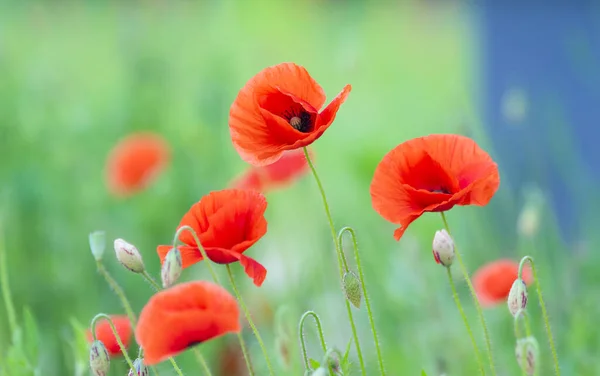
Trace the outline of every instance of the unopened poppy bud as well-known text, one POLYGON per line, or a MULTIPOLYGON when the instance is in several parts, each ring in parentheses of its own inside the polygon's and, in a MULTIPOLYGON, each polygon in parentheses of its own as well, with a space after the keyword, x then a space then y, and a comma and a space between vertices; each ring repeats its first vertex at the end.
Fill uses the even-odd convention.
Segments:
POLYGON ((149 370, 147 366, 143 364, 143 359, 139 358, 137 358, 134 362, 133 364, 134 368, 129 370, 128 376, 149 376, 149 370))
POLYGON ((96 261, 100 261, 104 253, 106 245, 106 236, 104 231, 96 231, 89 234, 89 243, 91 251, 96 261))
POLYGON ((432 246, 434 258, 437 263, 447 267, 451 266, 454 260, 455 256, 455 251, 454 242, 452 238, 448 232, 444 229, 437 231, 436 232, 434 237, 432 246))
POLYGON ((318 369, 313 372, 311 376, 328 376, 328 372, 325 368, 321 367, 318 368, 318 369))
POLYGON ((514 317, 519 310, 524 310, 527 304, 528 296, 527 287, 525 283, 522 279, 516 279, 513 284, 510 290, 507 301, 509 311, 514 317))
POLYGON ((180 252, 177 248, 172 248, 167 254, 163 263, 161 271, 161 276, 163 287, 167 288, 173 285, 179 278, 181 274, 182 270, 182 260, 180 252))
POLYGON ((534 337, 531 336, 517 340, 515 352, 517 362, 521 368, 525 371, 527 375, 534 375, 538 366, 539 352, 539 346, 537 341, 534 337))
POLYGON ((354 272, 349 271, 344 274, 343 279, 343 287, 346 298, 357 308, 361 308, 360 307, 362 296, 360 281, 354 272))
POLYGON ((105 376, 108 374, 110 367, 110 359, 109 354, 106 348, 102 342, 98 340, 94 340, 91 345, 90 352, 90 367, 94 376, 105 376))
POLYGON ((114 247, 117 258, 122 265, 126 268, 133 272, 138 273, 142 273, 145 269, 143 261, 141 255, 136 247, 122 239, 116 239, 114 242, 114 247))

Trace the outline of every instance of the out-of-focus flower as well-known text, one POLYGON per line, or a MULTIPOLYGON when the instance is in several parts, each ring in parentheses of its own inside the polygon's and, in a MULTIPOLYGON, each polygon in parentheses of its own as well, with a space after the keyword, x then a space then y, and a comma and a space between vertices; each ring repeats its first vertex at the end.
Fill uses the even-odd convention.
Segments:
MULTIPOLYGON (((476 271, 472 279, 474 288, 478 298, 482 306, 492 306, 506 302, 514 282, 518 277, 518 273, 519 263, 509 259, 501 259, 488 263, 476 271)), ((526 284, 530 284, 532 280, 531 272, 530 268, 524 268, 522 277, 526 284)))
MULTIPOLYGON (((122 355, 121 350, 108 321, 106 320, 102 320, 95 326, 96 334, 96 338, 103 343, 111 357, 120 356, 122 355)), ((126 348, 129 346, 132 330, 130 322, 127 316, 123 315, 111 315, 110 318, 114 325, 119 336, 126 348)), ((89 328, 86 334, 87 338, 90 343, 94 340, 90 329, 89 328)))

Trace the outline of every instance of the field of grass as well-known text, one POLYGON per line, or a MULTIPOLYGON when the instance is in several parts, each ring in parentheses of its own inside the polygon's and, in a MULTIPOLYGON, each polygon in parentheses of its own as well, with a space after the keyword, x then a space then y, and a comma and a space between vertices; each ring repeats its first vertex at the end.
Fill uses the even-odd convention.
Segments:
MULTIPOLYGON (((0 12, 0 213, 1 247, 5 246, 9 286, 20 321, 27 306, 37 321, 39 339, 29 339, 39 376, 87 375, 87 353, 73 350, 75 321, 85 328, 97 313, 123 313, 120 304, 97 271, 88 247, 88 233, 104 229, 110 241, 104 264, 124 288, 137 313, 153 293, 145 281, 121 267, 110 250, 113 238, 123 238, 139 247, 151 275, 158 276, 160 265, 155 249, 158 244, 168 244, 182 216, 203 194, 226 187, 230 180, 246 168, 231 144, 228 126, 229 107, 243 84, 262 68, 288 60, 303 65, 323 87, 330 101, 348 82, 354 87, 331 128, 314 145, 316 165, 326 189, 337 228, 352 226, 357 232, 367 285, 389 375, 451 375, 477 375, 475 357, 442 268, 434 262, 430 248, 434 232, 443 226, 438 214, 423 215, 397 243, 392 236, 395 226, 382 219, 372 208, 368 189, 376 165, 389 149, 410 138, 436 132, 472 135, 485 149, 487 144, 470 98, 477 70, 471 36, 477 34, 464 12, 454 5, 381 2, 373 6, 362 1, 247 1, 163 2, 26 2, 3 6, 0 12), (109 150, 122 137, 138 129, 159 132, 173 147, 170 166, 150 187, 132 198, 114 198, 106 190, 104 164, 109 150)), ((289 188, 267 194, 268 234, 247 253, 263 263, 269 271, 264 285, 257 289, 234 264, 244 298, 250 306, 273 359, 277 358, 275 316, 295 335, 290 343, 294 369, 286 371, 277 361, 277 375, 302 375, 296 323, 304 311, 313 310, 320 315, 328 344, 343 351, 351 337, 339 284, 334 250, 316 184, 308 175, 289 188)), ((600 374, 597 318, 600 313, 596 257, 566 250, 555 234, 552 213, 542 212, 541 230, 535 239, 520 239, 516 248, 505 248, 516 235, 516 225, 509 224, 510 234, 494 231, 494 207, 515 204, 502 186, 489 207, 458 207, 447 213, 455 238, 470 271, 499 258, 519 259, 528 253, 536 259, 558 347, 563 375, 590 376, 600 374)), ((518 375, 512 319, 504 304, 485 311, 493 342, 498 375, 518 375)), ((529 307, 533 328, 541 348, 539 375, 552 375, 552 363, 535 294, 531 290, 529 307)), ((364 306, 354 312, 370 376, 378 373, 375 351, 364 306)), ((199 346, 218 376, 225 346, 237 344, 232 334, 199 346)), ((464 280, 456 274, 459 293, 482 350, 485 342, 464 280)), ((0 305, 0 365, 9 362, 11 335, 4 305, 0 305)), ((259 347, 249 330, 244 332, 260 376, 266 374, 259 347)), ((201 374, 191 351, 176 358, 187 375, 201 374)), ((211 278, 202 263, 184 271, 182 280, 211 278)), ((306 332, 311 357, 322 358, 312 325, 306 332)), ((111 375, 126 374, 125 362, 116 360, 111 375)), ((159 366, 160 375, 175 374, 167 361, 159 366)))

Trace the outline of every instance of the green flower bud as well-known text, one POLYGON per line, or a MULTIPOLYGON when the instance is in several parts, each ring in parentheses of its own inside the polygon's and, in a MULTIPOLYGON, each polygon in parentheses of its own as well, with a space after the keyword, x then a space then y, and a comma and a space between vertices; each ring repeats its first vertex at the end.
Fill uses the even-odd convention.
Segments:
POLYGON ((96 231, 89 234, 89 243, 91 251, 96 261, 101 261, 106 245, 106 236, 104 231, 96 231))
POLYGON ((539 354, 539 346, 537 341, 533 336, 528 337, 517 340, 515 352, 517 362, 522 369, 530 376, 535 375, 538 366, 539 354))
POLYGON ((507 301, 508 308, 513 317, 516 315, 519 310, 523 310, 526 308, 528 297, 527 287, 525 283, 522 279, 516 279, 511 287, 507 301))
POLYGON ((453 239, 445 229, 441 229, 443 230, 436 231, 433 241, 432 247, 434 258, 437 263, 447 267, 451 266, 454 260, 455 256, 455 249, 453 239))
POLYGON ((108 374, 110 367, 110 358, 108 352, 106 348, 102 342, 98 340, 94 340, 91 345, 90 352, 90 367, 94 376, 105 376, 108 374))
POLYGON ((177 248, 172 248, 167 254, 163 263, 161 271, 161 276, 163 288, 167 288, 173 285, 179 278, 181 274, 182 270, 182 260, 180 252, 177 248))
POLYGON ((150 375, 148 367, 143 363, 143 359, 142 358, 138 358, 133 362, 134 369, 130 369, 128 376, 148 376, 150 375))
POLYGON ((343 287, 346 298, 357 308, 361 308, 360 307, 362 296, 361 285, 359 279, 355 273, 351 271, 344 273, 343 280, 343 287))
POLYGON ((114 248, 117 258, 122 265, 129 270, 136 273, 142 273, 145 269, 143 261, 141 255, 136 247, 122 239, 116 239, 114 242, 114 248))

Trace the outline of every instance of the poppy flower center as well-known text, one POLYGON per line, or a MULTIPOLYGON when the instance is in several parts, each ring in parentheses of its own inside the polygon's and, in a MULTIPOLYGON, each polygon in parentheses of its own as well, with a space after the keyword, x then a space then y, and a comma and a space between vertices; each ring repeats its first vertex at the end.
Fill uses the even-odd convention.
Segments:
POLYGON ((300 111, 300 114, 291 114, 287 111, 284 115, 288 120, 289 124, 295 129, 303 133, 311 132, 310 131, 312 127, 311 116, 312 115, 305 111, 300 111))

